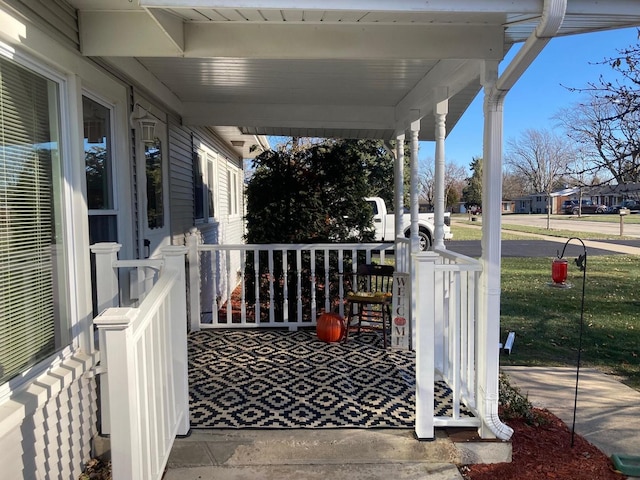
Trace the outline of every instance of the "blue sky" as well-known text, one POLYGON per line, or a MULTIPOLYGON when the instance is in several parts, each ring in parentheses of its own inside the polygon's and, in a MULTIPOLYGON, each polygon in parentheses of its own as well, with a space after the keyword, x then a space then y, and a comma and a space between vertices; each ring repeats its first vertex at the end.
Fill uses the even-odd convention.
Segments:
MULTIPOLYGON (((637 30, 632 28, 552 39, 508 94, 505 101, 504 113, 504 140, 515 139, 526 129, 554 128, 556 123, 552 118, 562 107, 567 107, 580 101, 582 94, 570 92, 562 86, 583 87, 589 81, 596 81, 601 73, 613 78, 610 67, 592 64, 615 55, 618 49, 625 48, 637 42, 637 30)), ((483 96, 482 91, 476 98, 448 136, 445 145, 446 161, 467 167, 474 156, 482 156, 482 135, 483 123, 482 106, 483 96)), ((433 159, 435 146, 433 142, 420 142, 420 160, 433 159)), ((519 46, 515 46, 508 54, 501 64, 501 69, 505 68, 513 57, 519 46)))

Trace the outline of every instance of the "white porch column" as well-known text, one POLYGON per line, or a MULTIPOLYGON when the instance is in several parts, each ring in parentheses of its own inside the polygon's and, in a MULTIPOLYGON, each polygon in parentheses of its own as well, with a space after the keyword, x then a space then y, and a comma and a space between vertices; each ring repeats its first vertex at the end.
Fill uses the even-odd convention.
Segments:
POLYGON ((198 247, 200 243, 200 231, 194 226, 185 236, 185 242, 188 249, 187 257, 188 269, 189 291, 189 308, 190 332, 196 332, 200 330, 201 313, 200 296, 200 265, 198 247))
POLYGON ((433 252, 422 252, 413 255, 412 270, 412 286, 414 298, 411 303, 411 316, 416 325, 414 333, 413 343, 416 357, 415 433, 418 439, 434 439, 434 402, 435 362, 434 352, 435 344, 435 325, 436 303, 435 287, 436 283, 436 272, 435 268, 439 261, 439 255, 433 252))
POLYGON ((445 122, 448 111, 448 100, 446 97, 447 91, 446 87, 441 87, 436 90, 436 99, 444 98, 443 100, 437 101, 434 109, 435 123, 435 194, 434 217, 435 224, 434 233, 434 248, 445 248, 444 241, 445 182, 445 143, 446 129, 445 122))
POLYGON ((404 207, 404 152, 405 134, 403 133, 396 136, 396 156, 394 168, 395 183, 394 196, 395 226, 395 234, 394 239, 403 235, 403 221, 402 223, 404 207))
POLYGON ((173 393, 175 401, 175 410, 179 416, 177 435, 188 435, 190 428, 189 401, 188 370, 187 309, 185 263, 185 256, 188 252, 188 248, 181 246, 165 246, 160 249, 165 262, 165 270, 178 273, 177 289, 173 290, 170 301, 170 350, 173 374, 173 393))
POLYGON ((410 232, 411 252, 415 253, 420 250, 419 243, 419 200, 418 187, 419 165, 418 155, 419 151, 419 138, 420 120, 411 123, 411 160, 410 183, 410 232))
MULTIPOLYGON (((119 293, 118 268, 114 266, 117 260, 121 245, 117 243, 106 242, 92 245, 89 250, 95 255, 96 275, 97 309, 99 314, 112 307, 119 307, 120 300, 119 293)), ((111 425, 108 375, 100 374, 100 397, 101 407, 100 411, 101 419, 101 433, 105 435, 111 434, 110 425, 111 425)), ((100 351, 102 366, 107 364, 106 339, 104 330, 100 328, 98 334, 99 338, 98 342, 100 351)))
POLYGON ((502 169, 503 120, 504 93, 494 89, 498 74, 497 63, 485 64, 482 81, 485 89, 484 108, 484 130, 482 200, 482 249, 481 262, 483 268, 480 277, 480 290, 478 328, 478 391, 482 422, 480 432, 481 438, 492 438, 509 439, 514 431, 501 422, 498 416, 498 391, 500 316, 501 220, 502 169))

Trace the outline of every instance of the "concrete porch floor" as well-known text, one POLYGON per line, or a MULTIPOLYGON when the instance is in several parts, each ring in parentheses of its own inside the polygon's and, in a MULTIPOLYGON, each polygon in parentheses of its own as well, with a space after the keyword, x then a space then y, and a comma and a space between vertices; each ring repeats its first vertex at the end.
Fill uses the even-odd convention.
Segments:
POLYGON ((165 480, 306 480, 360 480, 394 479, 405 480, 423 479, 446 480, 463 479, 457 468, 458 464, 507 462, 511 460, 511 443, 478 439, 473 429, 438 429, 435 441, 417 441, 412 430, 406 429, 342 429, 297 429, 275 430, 239 429, 229 430, 194 430, 189 437, 176 440, 168 462, 165 480))

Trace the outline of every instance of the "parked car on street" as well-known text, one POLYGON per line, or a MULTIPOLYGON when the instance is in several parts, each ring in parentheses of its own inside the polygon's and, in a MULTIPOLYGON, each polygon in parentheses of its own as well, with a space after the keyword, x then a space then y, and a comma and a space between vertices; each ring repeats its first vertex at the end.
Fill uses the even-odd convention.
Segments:
POLYGON ((573 212, 573 208, 577 206, 578 204, 578 200, 571 199, 569 200, 565 200, 562 205, 562 209, 563 213, 568 214, 572 214, 573 212))
POLYGON ((583 199, 581 205, 579 205, 578 200, 568 200, 563 203, 563 210, 565 214, 571 214, 576 215, 580 213, 584 214, 589 213, 606 213, 610 209, 606 205, 594 203, 593 200, 583 199))
POLYGON ((610 210, 611 213, 619 214, 621 208, 625 208, 631 211, 629 213, 636 213, 640 212, 640 201, 628 199, 621 202, 621 204, 619 205, 612 206, 610 210))

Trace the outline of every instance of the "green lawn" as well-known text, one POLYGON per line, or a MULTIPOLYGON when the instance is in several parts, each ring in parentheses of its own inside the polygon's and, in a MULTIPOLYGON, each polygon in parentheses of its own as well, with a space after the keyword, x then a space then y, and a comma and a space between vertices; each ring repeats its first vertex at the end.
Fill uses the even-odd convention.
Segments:
MULTIPOLYGON (((505 339, 509 330, 517 333, 512 355, 503 355, 501 359, 502 365, 553 365, 576 366, 580 326, 580 305, 582 290, 582 273, 571 262, 569 269, 570 282, 574 283, 574 289, 558 289, 549 287, 547 283, 550 279, 550 260, 545 258, 506 258, 502 260, 501 339, 505 339)), ((638 289, 640 278, 640 256, 599 256, 588 258, 583 335, 582 365, 595 367, 605 372, 620 376, 622 381, 640 390, 640 293, 638 289)))
POLYGON ((634 238, 617 235, 594 233, 596 232, 582 232, 574 230, 550 229, 521 225, 509 224, 503 223, 502 226, 503 231, 514 231, 566 238, 577 237, 587 240, 616 240, 634 238))
MULTIPOLYGON (((501 339, 505 340, 509 331, 517 332, 512 355, 502 355, 502 365, 576 366, 580 328, 580 305, 582 290, 582 274, 572 262, 569 267, 570 282, 575 286, 570 289, 555 289, 546 285, 550 280, 550 258, 502 258, 501 339)), ((596 368, 619 377, 624 382, 640 391, 640 256, 588 256, 583 334, 582 365, 596 368)), ((532 237, 518 234, 515 230, 524 232, 569 238, 577 236, 586 239, 604 239, 608 236, 585 232, 552 230, 514 225, 502 225, 515 231, 502 231, 504 240, 532 237)), ((481 232, 475 223, 456 218, 452 225, 455 240, 480 240, 481 232)), ((613 215, 594 216, 589 219, 613 219, 613 215)))

